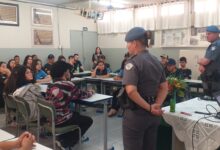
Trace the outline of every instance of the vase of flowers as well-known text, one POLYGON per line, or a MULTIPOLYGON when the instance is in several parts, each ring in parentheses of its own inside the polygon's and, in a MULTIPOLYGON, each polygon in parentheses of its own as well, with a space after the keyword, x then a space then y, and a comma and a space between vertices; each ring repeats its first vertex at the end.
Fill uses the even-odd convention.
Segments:
POLYGON ((168 84, 169 95, 173 98, 170 99, 170 112, 175 112, 175 107, 177 99, 177 97, 184 97, 185 94, 186 84, 184 81, 184 80, 174 77, 169 77, 167 78, 168 84))

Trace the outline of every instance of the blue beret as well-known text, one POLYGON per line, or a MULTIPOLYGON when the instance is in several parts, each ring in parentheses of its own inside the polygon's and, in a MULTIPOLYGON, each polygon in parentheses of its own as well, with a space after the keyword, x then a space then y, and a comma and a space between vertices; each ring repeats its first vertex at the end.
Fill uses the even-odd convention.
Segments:
POLYGON ((172 58, 171 57, 168 61, 167 65, 176 65, 176 61, 172 58))
POLYGON ((217 26, 211 25, 212 26, 208 26, 206 29, 207 32, 220 33, 220 31, 217 26))
POLYGON ((140 27, 135 27, 131 29, 127 32, 125 39, 126 43, 127 42, 140 39, 145 38, 145 34, 146 30, 145 32, 144 28, 140 27))

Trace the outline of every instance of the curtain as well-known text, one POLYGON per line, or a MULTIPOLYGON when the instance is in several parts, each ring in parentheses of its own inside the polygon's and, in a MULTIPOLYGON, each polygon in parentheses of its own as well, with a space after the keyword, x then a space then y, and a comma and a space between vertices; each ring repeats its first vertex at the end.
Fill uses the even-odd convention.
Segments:
POLYGON ((220 4, 219 0, 195 0, 194 3, 194 13, 195 11, 194 26, 197 27, 204 27, 210 25, 218 25, 220 24, 219 11, 218 7, 219 9, 220 4))
POLYGON ((157 6, 155 5, 151 6, 148 6, 135 9, 134 16, 134 18, 135 26, 145 27, 143 28, 150 30, 154 30, 156 26, 157 10, 157 6))
POLYGON ((122 10, 114 11, 114 21, 113 28, 114 26, 113 32, 115 33, 122 32, 126 32, 132 28, 134 24, 133 23, 133 9, 124 9, 126 10, 122 10))
POLYGON ((188 19, 189 21, 188 1, 182 1, 180 2, 176 2, 166 3, 159 6, 158 23, 156 28, 159 29, 172 29, 185 28, 189 26, 188 19))
POLYGON ((98 20, 97 25, 98 29, 98 33, 100 34, 109 33, 115 33, 126 32, 133 27, 134 23, 133 22, 133 9, 124 9, 126 10, 121 10, 105 12, 104 15, 103 20, 98 20))
POLYGON ((104 13, 103 20, 99 20, 97 21, 97 25, 98 33, 112 33, 112 28, 111 24, 112 16, 112 11, 109 11, 104 13))

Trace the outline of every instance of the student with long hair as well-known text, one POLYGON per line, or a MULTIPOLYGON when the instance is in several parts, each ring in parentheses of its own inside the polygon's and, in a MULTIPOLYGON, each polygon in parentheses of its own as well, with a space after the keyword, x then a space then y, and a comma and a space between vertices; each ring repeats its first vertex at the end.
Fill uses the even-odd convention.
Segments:
POLYGON ((32 120, 36 120, 37 118, 38 111, 36 102, 37 102, 38 99, 44 99, 42 95, 41 94, 40 88, 38 85, 34 84, 35 82, 32 71, 29 67, 21 66, 19 68, 19 66, 15 68, 14 69, 6 85, 5 92, 7 94, 13 94, 13 96, 15 96, 22 97, 28 104, 30 108, 30 119, 32 120))
POLYGON ((13 70, 15 66, 16 66, 15 61, 14 59, 10 59, 7 64, 7 68, 11 71, 13 70))
POLYGON ((26 55, 26 56, 24 60, 23 65, 31 68, 32 66, 32 64, 33 60, 31 55, 26 55))
POLYGON ((95 68, 101 56, 104 56, 102 52, 100 47, 96 47, 95 52, 92 57, 93 67, 91 68, 95 68))
POLYGON ((3 94, 3 90, 7 81, 11 74, 10 70, 6 67, 6 63, 4 62, 0 62, 0 108, 4 108, 4 103, 3 94))
POLYGON ((34 75, 34 77, 37 83, 46 83, 51 82, 51 76, 47 74, 47 73, 43 71, 42 67, 42 63, 40 59, 37 59, 33 61, 32 68, 34 75))

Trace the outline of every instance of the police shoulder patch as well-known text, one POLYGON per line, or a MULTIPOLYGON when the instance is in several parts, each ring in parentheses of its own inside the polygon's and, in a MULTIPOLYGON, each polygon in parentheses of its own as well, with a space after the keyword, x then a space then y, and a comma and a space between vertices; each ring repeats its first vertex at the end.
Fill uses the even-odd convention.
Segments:
POLYGON ((129 64, 126 64, 125 68, 126 70, 130 70, 133 66, 133 64, 131 63, 127 63, 129 64))
POLYGON ((216 50, 216 46, 212 46, 211 48, 211 52, 212 51, 216 50))

